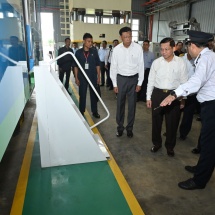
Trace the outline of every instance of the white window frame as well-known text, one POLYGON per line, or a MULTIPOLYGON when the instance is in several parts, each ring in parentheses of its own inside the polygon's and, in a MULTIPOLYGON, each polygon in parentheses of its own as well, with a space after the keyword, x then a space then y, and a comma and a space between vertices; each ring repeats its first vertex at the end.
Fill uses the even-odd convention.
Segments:
POLYGON ((140 20, 138 19, 132 19, 131 23, 132 35, 132 41, 136 41, 137 42, 139 38, 139 26, 140 20), (133 35, 134 31, 136 35, 134 37, 133 35), (133 30, 134 29, 136 30, 133 30))

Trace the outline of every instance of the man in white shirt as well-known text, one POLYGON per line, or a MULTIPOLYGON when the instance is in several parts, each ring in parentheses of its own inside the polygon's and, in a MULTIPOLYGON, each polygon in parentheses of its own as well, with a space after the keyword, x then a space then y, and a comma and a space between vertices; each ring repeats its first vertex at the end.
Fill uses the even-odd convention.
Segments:
POLYGON ((188 78, 185 62, 180 58, 174 55, 174 49, 175 43, 172 38, 164 38, 160 43, 160 47, 162 56, 153 62, 150 70, 147 89, 147 107, 152 109, 152 138, 153 146, 150 151, 156 153, 162 146, 162 142, 161 131, 162 127, 163 117, 165 114, 166 126, 166 137, 165 146, 167 150, 167 155, 173 157, 174 155, 174 149, 176 142, 176 135, 179 122, 180 118, 180 102, 177 100, 170 106, 163 108, 157 108, 161 102, 172 90, 177 88, 181 84, 186 82, 188 78))
POLYGON ((150 42, 149 40, 144 40, 143 43, 143 49, 144 65, 144 70, 145 68, 144 76, 144 80, 140 91, 138 92, 137 97, 137 102, 140 101, 146 102, 146 93, 148 81, 148 78, 150 70, 152 63, 154 60, 155 59, 154 55, 150 50, 149 52, 150 42))
POLYGON ((125 107, 126 99, 126 95, 128 99, 128 111, 127 124, 126 128, 128 137, 133 137, 133 127, 135 115, 137 92, 139 92, 144 78, 144 68, 143 53, 142 49, 140 45, 132 42, 132 35, 131 28, 127 27, 124 27, 120 29, 119 33, 122 40, 122 43, 115 47, 112 54, 111 63, 110 76, 112 80, 114 88, 114 92, 118 94, 117 97, 117 108, 116 119, 118 126, 116 135, 118 137, 122 136, 124 128, 125 107))
MULTIPOLYGON (((101 65, 100 63, 101 73, 101 85, 99 86, 104 86, 105 82, 105 75, 106 71, 105 64, 105 57, 108 50, 107 45, 107 41, 103 40, 105 41, 102 41, 102 47, 98 50, 98 54, 100 59, 101 65)), ((106 83, 107 85, 107 80, 106 83)))
POLYGON ((109 48, 109 49, 106 54, 105 59, 105 67, 107 70, 107 85, 109 86, 109 90, 113 90, 113 84, 110 78, 110 70, 111 62, 112 54, 114 47, 116 47, 119 43, 119 42, 116 38, 114 41, 113 39, 113 44, 112 48, 110 45, 109 48))
POLYGON ((185 83, 181 85, 173 91, 161 102, 160 106, 163 107, 169 105, 173 102, 179 97, 188 95, 197 92, 197 98, 201 105, 201 117, 202 127, 200 137, 200 141, 201 149, 200 156, 198 162, 196 166, 186 166, 185 169, 190 172, 195 174, 193 177, 185 181, 179 183, 178 186, 183 189, 189 190, 200 189, 204 189, 206 185, 210 179, 213 173, 215 165, 215 63, 215 53, 208 49, 207 46, 208 41, 213 38, 213 35, 203 32, 189 30, 188 33, 189 37, 187 40, 187 44, 190 55, 195 59, 195 72, 193 76, 185 83))
POLYGON ((77 44, 76 42, 73 42, 72 47, 73 53, 75 54, 78 49, 77 44))

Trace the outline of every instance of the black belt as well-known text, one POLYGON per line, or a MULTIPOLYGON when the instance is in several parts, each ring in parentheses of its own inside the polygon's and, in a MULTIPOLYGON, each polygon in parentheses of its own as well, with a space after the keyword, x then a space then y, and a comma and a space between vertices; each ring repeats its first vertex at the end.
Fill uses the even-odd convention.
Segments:
POLYGON ((119 74, 117 74, 118 76, 128 78, 132 78, 138 76, 138 74, 137 74, 130 76, 126 76, 119 74))
POLYGON ((161 89, 154 87, 155 90, 166 93, 169 93, 175 89, 168 90, 170 89, 161 89))
POLYGON ((215 100, 209 100, 211 101, 206 101, 201 103, 201 105, 202 107, 206 105, 209 105, 215 103, 215 100))

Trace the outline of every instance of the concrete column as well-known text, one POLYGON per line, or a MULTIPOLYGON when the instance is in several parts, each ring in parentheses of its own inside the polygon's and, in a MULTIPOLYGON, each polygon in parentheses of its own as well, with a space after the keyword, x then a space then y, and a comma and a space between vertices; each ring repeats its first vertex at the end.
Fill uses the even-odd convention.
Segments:
POLYGON ((71 19, 74 21, 77 21, 78 19, 78 9, 77 8, 73 8, 72 11, 71 17, 72 15, 71 19))
POLYGON ((124 15, 124 23, 129 23, 130 13, 131 12, 126 11, 124 15))
POLYGON ((114 10, 113 9, 112 14, 114 20, 114 24, 120 24, 120 11, 116 10, 114 10))
POLYGON ((98 24, 101 24, 102 22, 103 10, 101 9, 96 9, 95 12, 96 20, 98 24))
POLYGON ((83 21, 84 23, 84 17, 86 13, 86 12, 85 8, 79 8, 78 11, 78 19, 79 21, 83 21))

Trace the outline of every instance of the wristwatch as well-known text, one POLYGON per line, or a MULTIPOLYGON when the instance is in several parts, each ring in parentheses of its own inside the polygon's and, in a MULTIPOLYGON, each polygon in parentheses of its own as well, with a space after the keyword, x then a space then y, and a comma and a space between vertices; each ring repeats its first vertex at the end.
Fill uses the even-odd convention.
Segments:
POLYGON ((175 97, 176 99, 177 97, 177 96, 175 92, 176 91, 172 91, 171 90, 170 95, 175 97))

